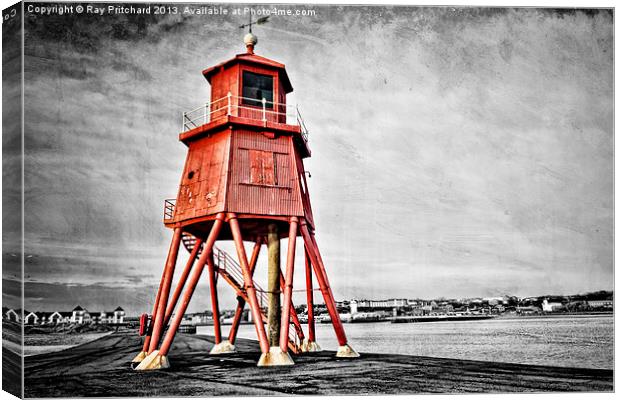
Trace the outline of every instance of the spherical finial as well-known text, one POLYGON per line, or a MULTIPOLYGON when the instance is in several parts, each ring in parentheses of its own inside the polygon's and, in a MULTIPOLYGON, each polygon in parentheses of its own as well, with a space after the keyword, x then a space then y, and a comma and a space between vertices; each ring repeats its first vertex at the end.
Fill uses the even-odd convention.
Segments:
POLYGON ((244 42, 248 51, 248 53, 253 54, 254 47, 257 43, 258 39, 257 38, 254 34, 250 32, 244 36, 244 42))

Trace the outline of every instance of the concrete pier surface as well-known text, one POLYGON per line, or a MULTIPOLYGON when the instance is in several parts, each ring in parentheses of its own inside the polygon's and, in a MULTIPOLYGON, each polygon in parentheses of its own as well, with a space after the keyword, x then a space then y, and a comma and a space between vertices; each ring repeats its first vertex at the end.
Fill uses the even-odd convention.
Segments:
POLYGON ((334 350, 294 356, 295 365, 290 367, 256 368, 260 354, 257 343, 251 340, 237 339, 238 354, 208 355, 214 344, 210 336, 178 334, 170 354, 171 368, 167 370, 140 372, 131 370, 129 361, 140 351, 141 344, 136 335, 125 333, 115 333, 89 343, 59 352, 25 357, 25 397, 126 397, 213 396, 311 394, 396 394, 477 392, 482 393, 570 391, 607 392, 613 391, 613 370, 550 367, 385 354, 363 354, 358 359, 337 359, 334 350))

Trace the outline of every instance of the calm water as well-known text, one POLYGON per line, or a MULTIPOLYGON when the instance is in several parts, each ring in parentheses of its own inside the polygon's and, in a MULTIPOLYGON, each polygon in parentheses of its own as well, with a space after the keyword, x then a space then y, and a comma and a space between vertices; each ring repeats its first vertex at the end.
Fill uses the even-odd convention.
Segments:
MULTIPOLYGON (((605 316, 591 316, 540 318, 532 317, 513 319, 499 319, 464 322, 440 322, 395 324, 385 323, 344 324, 350 344, 359 352, 390 353, 488 361, 511 362, 542 365, 613 369, 613 316, 605 316)), ((337 343, 331 324, 317 324, 317 342, 325 349, 337 349, 337 343)), ((239 337, 255 339, 256 335, 253 325, 242 325, 239 331, 239 337)), ((212 334, 212 327, 200 327, 199 333, 212 334)), ((224 326, 225 333, 228 326, 224 326)))

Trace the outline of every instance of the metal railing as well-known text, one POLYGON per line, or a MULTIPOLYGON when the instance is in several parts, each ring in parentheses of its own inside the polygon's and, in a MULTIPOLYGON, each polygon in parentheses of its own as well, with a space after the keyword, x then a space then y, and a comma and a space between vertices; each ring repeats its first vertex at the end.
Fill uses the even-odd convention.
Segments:
POLYGON ((182 133, 206 124, 220 117, 227 116, 235 116, 263 122, 265 124, 268 122, 276 122, 291 125, 300 126, 303 139, 308 141, 308 130, 297 106, 293 105, 281 104, 268 101, 264 98, 261 100, 246 97, 234 96, 229 92, 227 96, 221 98, 191 110, 182 113, 182 133))
MULTIPOLYGON (((228 253, 214 246, 214 251, 216 263, 219 269, 225 271, 232 277, 242 286, 245 281, 240 266, 236 260, 231 257, 228 253)), ((254 283, 257 294, 257 298, 259 302, 259 306, 262 308, 266 308, 268 304, 267 296, 265 292, 258 284, 254 283)))
POLYGON ((164 204, 164 220, 169 220, 173 218, 175 207, 176 199, 165 199, 164 204))

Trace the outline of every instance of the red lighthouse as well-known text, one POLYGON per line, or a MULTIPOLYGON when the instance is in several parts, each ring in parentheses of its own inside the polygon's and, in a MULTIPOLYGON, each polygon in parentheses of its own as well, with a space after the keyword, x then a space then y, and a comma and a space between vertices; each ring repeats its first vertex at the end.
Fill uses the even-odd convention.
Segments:
POLYGON ((210 352, 219 354, 233 351, 237 330, 245 305, 249 305, 262 354, 258 366, 293 364, 290 353, 321 350, 315 342, 312 276, 316 277, 340 345, 337 357, 359 357, 348 345, 315 236, 315 229, 303 160, 310 156, 307 131, 298 110, 286 104, 286 97, 293 89, 283 64, 254 54, 256 37, 250 33, 244 38, 247 51, 202 72, 211 86, 211 102, 183 115, 183 127, 178 139, 189 148, 176 201, 166 200, 164 210, 164 225, 173 230, 173 237, 151 315, 141 318, 141 331, 145 336, 143 350, 135 358, 138 370, 166 368, 168 364, 167 354, 204 268, 207 265, 214 324, 215 347, 210 352), (307 338, 292 301, 296 242, 299 236, 304 243, 308 313, 307 338), (223 340, 220 326, 217 285, 223 279, 234 289, 238 300, 235 317, 227 338, 223 340), (266 291, 256 285, 253 279, 259 253, 263 245, 267 245, 269 254, 269 281, 274 284, 266 291), (181 243, 190 251, 190 256, 172 293, 172 281, 179 248, 181 243), (214 243, 225 240, 234 240, 237 259, 218 249, 214 243), (279 243, 282 238, 288 238, 284 272, 279 267, 279 243), (249 257, 244 242, 254 243, 249 257))

